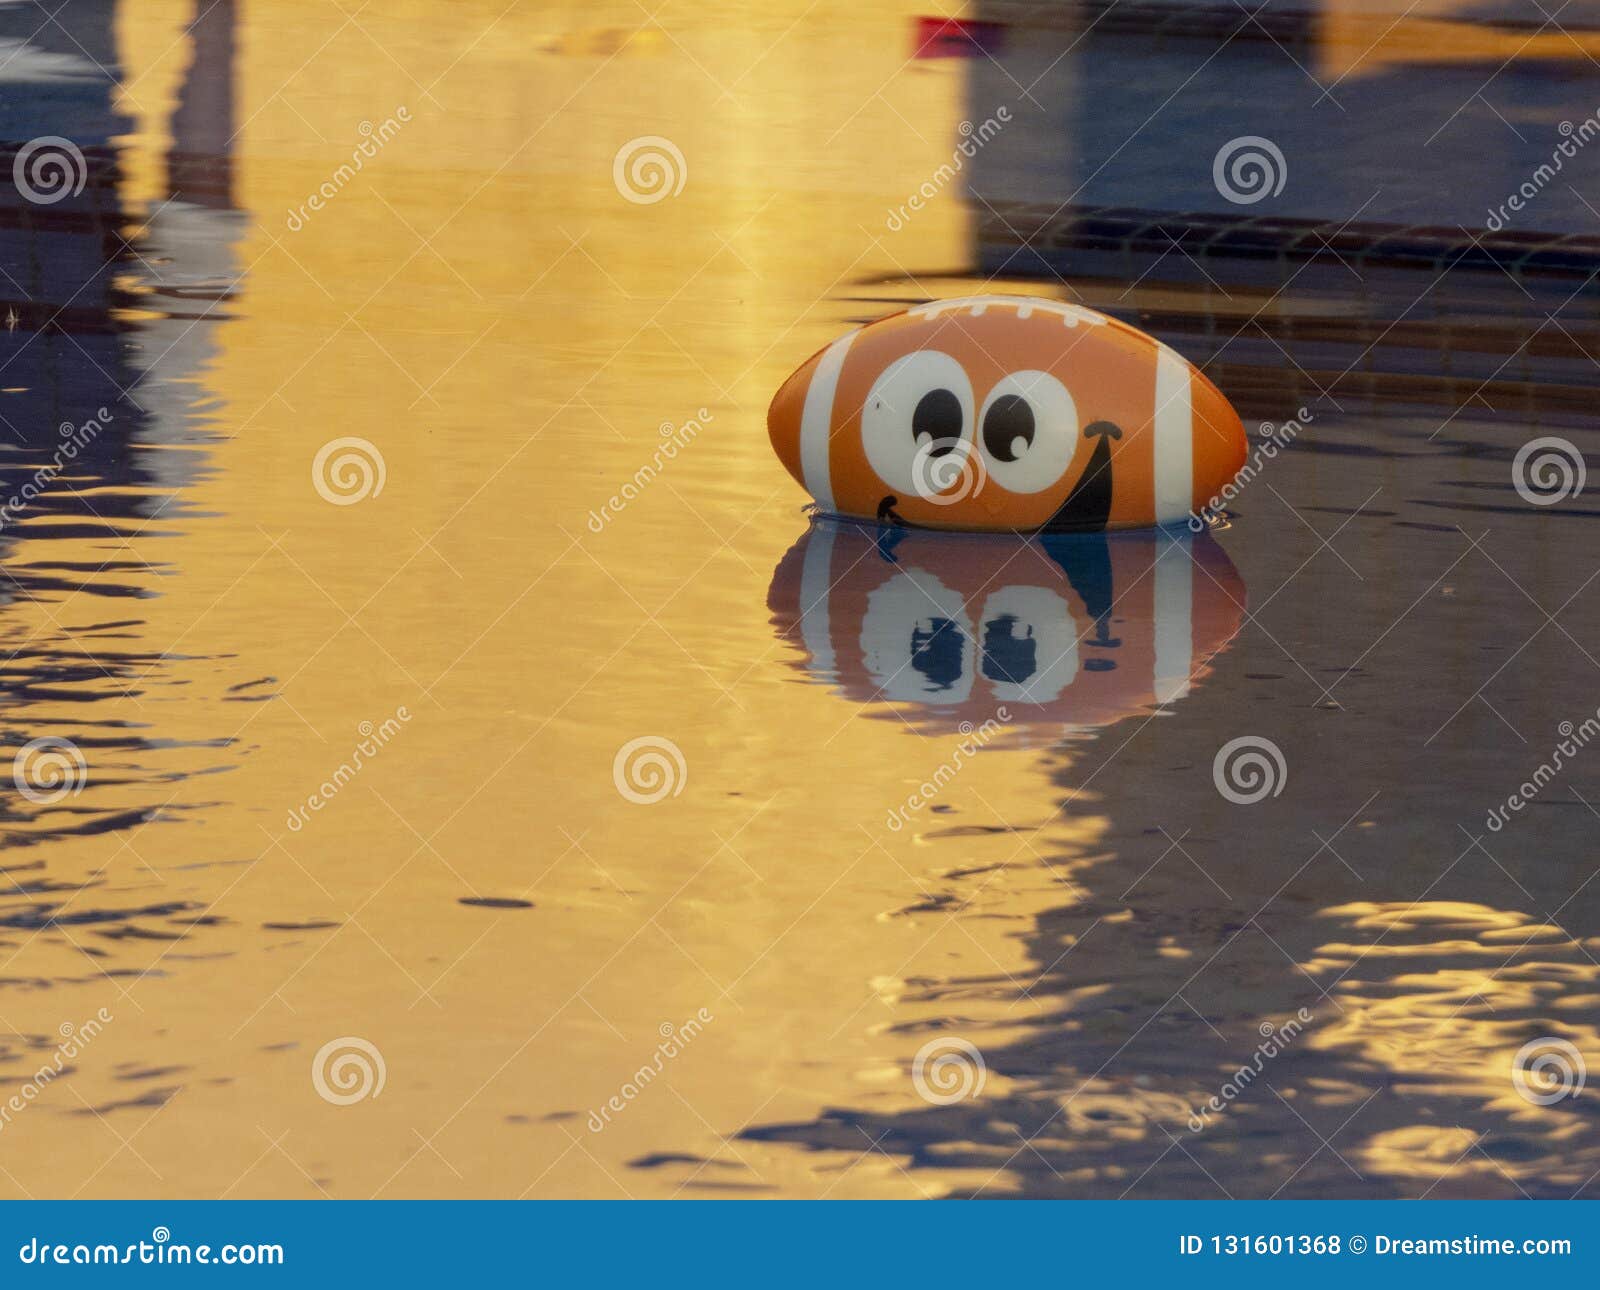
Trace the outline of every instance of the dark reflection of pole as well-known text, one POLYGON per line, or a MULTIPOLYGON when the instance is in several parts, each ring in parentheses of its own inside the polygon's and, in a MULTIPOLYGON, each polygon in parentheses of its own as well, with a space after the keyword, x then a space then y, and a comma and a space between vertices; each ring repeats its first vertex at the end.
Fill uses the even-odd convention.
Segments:
MULTIPOLYGON (((160 593, 163 581, 136 539, 176 519, 175 502, 204 459, 200 452, 151 451, 147 445, 204 443, 204 379, 222 309, 205 312, 233 287, 234 248, 246 224, 234 203, 228 157, 233 129, 232 0, 198 4, 190 35, 192 55, 174 118, 168 194, 153 213, 125 207, 117 141, 138 125, 115 107, 121 81, 112 0, 76 0, 49 15, 27 6, 0 8, 0 13, 0 314, 0 605, 0 708, 0 843, 30 847, 70 836, 128 829, 187 809, 175 785, 189 774, 161 762, 178 743, 161 727, 140 734, 128 711, 156 688, 182 682, 183 661, 140 648, 136 601, 160 593), (84 596, 107 599, 103 611, 85 610, 84 596), (99 794, 120 783, 114 808, 99 794), (148 785, 146 805, 129 787, 148 785), (57 607, 74 597, 71 618, 57 607)), ((104 877, 59 868, 58 851, 41 847, 43 858, 7 868, 39 871, 0 896, 0 927, 29 931, 83 924, 122 924, 107 936, 169 937, 182 904, 130 905, 108 894, 75 896, 104 877)))
MULTIPOLYGON (((235 204, 233 154, 236 131, 234 68, 236 12, 235 0, 195 0, 195 17, 188 29, 192 51, 170 122, 171 141, 166 160, 167 194, 146 221, 142 254, 133 268, 144 289, 161 300, 160 316, 141 327, 136 395, 149 411, 151 440, 165 444, 196 444, 208 438, 208 417, 195 409, 196 377, 210 366, 220 349, 216 328, 227 323, 227 301, 235 294, 240 274, 237 249, 248 229, 250 219, 235 204)), ((160 482, 176 490, 188 485, 203 458, 197 453, 154 453, 160 482)))
POLYGON ((236 128, 234 60, 236 20, 236 0, 196 0, 196 16, 188 29, 193 51, 171 120, 172 145, 168 157, 168 196, 215 209, 233 209, 233 148, 236 128))
MULTIPOLYGON (((122 394, 130 380, 114 310, 128 302, 115 281, 131 257, 119 235, 128 215, 118 206, 120 173, 110 140, 132 130, 133 122, 113 107, 116 70, 111 3, 69 5, 49 24, 31 7, 0 8, 0 36, 9 50, 0 70, 0 268, 0 391, 0 443, 10 450, 0 458, 0 507, 27 486, 36 468, 49 462, 64 437, 60 428, 101 423, 85 442, 73 448, 73 466, 99 484, 143 483, 128 442, 138 439, 141 411, 122 394)), ((84 507, 65 500, 62 488, 29 497, 26 509, 0 510, 0 539, 9 538, 23 513, 32 521, 54 514, 85 514, 84 507)), ((96 508, 113 520, 125 508, 110 494, 96 508)))

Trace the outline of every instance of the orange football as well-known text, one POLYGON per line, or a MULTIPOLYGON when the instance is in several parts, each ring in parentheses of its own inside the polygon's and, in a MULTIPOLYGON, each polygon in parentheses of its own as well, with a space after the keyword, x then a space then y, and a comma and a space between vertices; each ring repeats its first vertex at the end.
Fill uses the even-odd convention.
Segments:
POLYGON ((823 512, 911 527, 1016 532, 1096 531, 1181 523, 1204 508, 1243 467, 1248 445, 1238 414, 1209 380, 1175 351, 1137 329, 1084 307, 1039 298, 984 296, 930 302, 851 331, 808 360, 779 389, 768 412, 769 433, 778 456, 823 512))
POLYGON ((1245 583, 1210 532, 1152 530, 1111 535, 1046 536, 1020 541, 1013 536, 917 532, 854 521, 817 519, 782 560, 771 581, 768 604, 777 634, 798 648, 804 673, 876 715, 891 716, 927 733, 968 733, 996 720, 1003 728, 1001 744, 1038 744, 1174 704, 1210 674, 1214 659, 1230 645, 1246 615, 1245 583))

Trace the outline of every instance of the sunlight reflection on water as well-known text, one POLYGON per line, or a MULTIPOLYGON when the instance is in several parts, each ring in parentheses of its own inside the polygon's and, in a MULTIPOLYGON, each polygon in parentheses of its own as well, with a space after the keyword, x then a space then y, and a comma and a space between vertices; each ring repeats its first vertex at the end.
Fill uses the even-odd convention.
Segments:
MULTIPOLYGON (((71 43, 8 9, 6 139, 68 132, 85 150, 84 191, 52 206, 5 199, 0 479, 12 489, 102 407, 110 418, 0 535, 5 757, 53 735, 83 756, 72 792, 5 796, 1 1071, 18 1083, 102 1006, 115 1018, 5 1133, 7 1195, 1572 1195, 1600 1170, 1593 1097, 1530 1102, 1511 1078, 1524 1044, 1548 1036, 1600 1055, 1591 847, 1599 765, 1580 760, 1502 833, 1482 836, 1483 815, 1535 771, 1561 724, 1594 709, 1595 590, 1580 557, 1588 502, 1530 509, 1508 476, 1515 449, 1539 427, 1582 438, 1590 306, 1520 353, 1541 312, 1503 275, 1446 283, 1437 307, 1324 263, 1295 288, 1206 281, 1166 248, 1074 282, 1085 302, 1147 326, 1215 370, 1251 422, 1315 414, 1217 531, 1043 543, 871 530, 807 517, 765 440, 765 401, 794 367, 849 324, 923 296, 967 293, 1009 235, 958 186, 887 238, 883 218, 943 162, 997 74, 988 60, 901 60, 912 12, 749 14, 714 5, 658 31, 553 11, 395 11, 312 45, 309 8, 165 3, 73 5, 71 43), (1219 793, 1213 760, 1235 738, 1267 740, 1284 760, 1277 791, 1245 804, 1219 793), (681 189, 641 203, 613 182, 623 145, 659 135, 685 158, 681 189), (318 452, 349 438, 377 452, 384 485, 343 506, 312 483, 318 452), (350 1038, 382 1091, 343 1106, 317 1092, 313 1057, 350 1038), (405 105, 404 126, 298 228, 289 223, 367 135, 405 105), (613 777, 619 753, 640 738, 667 749, 668 791, 626 793, 613 777), (971 1097, 929 1099, 927 1044, 951 1040, 971 1097), (1243 1082, 1238 1073, 1302 1008, 1312 1019, 1243 1082), (377 756, 353 752, 402 707, 409 715, 377 756), (667 427, 683 442, 640 486, 667 427), (1227 1084, 1235 1090, 1198 1133, 1188 1123, 1227 1084)), ((966 181, 1020 202, 1065 171, 1071 124, 1046 115, 995 139, 966 181)), ((1007 35, 1004 67, 1048 76, 1052 112, 1094 68, 1061 54, 1072 33, 1027 27, 1007 35)), ((1006 286, 1065 295, 1050 277, 1006 286)))

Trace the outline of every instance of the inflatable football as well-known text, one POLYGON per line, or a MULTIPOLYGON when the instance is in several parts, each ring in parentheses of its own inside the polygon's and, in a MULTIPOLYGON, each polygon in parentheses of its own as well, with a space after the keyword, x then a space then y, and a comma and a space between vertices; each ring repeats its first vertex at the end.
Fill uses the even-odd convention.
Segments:
POLYGON ((855 521, 816 519, 775 570, 767 600, 777 635, 797 648, 803 673, 853 702, 931 734, 968 733, 1002 714, 1000 743, 1030 745, 1097 728, 1183 700, 1234 638, 1246 614, 1246 586, 1210 532, 1155 530, 1111 535, 1041 536, 1021 543, 1013 536, 920 532, 855 521))
POLYGON ((1203 510, 1244 465, 1248 445, 1239 417, 1225 397, 1186 358, 1137 329, 1084 307, 1039 298, 984 296, 930 302, 851 331, 808 360, 781 386, 768 411, 769 432, 779 459, 825 513, 911 527, 1020 532, 1095 531, 1182 523, 1203 510))

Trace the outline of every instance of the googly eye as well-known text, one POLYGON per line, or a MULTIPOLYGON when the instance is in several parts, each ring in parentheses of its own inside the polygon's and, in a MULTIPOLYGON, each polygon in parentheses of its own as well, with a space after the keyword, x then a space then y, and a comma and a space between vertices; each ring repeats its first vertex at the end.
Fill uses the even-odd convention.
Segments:
POLYGON ((1013 586, 996 591, 985 601, 980 620, 980 672, 990 682, 996 700, 1037 705, 1057 699, 1075 677, 1079 667, 1078 641, 1081 633, 1067 603, 1056 593, 1043 587, 1013 586))
POLYGON ((938 704, 960 703, 969 696, 974 681, 975 644, 972 626, 962 595, 925 570, 910 567, 870 593, 862 624, 861 640, 865 665, 883 699, 938 704))
POLYGON ((961 467, 971 455, 974 399, 969 378, 959 361, 938 350, 922 350, 903 356, 889 365, 872 385, 862 409, 861 426, 863 446, 872 469, 889 489, 931 499, 955 486, 963 474, 961 467))
POLYGON ((988 473, 1001 486, 1015 493, 1029 494, 1043 491, 1060 480, 1075 454, 1079 435, 1077 410, 1071 396, 1059 380, 1044 371, 1026 370, 1009 374, 992 388, 980 412, 978 438, 988 473))

